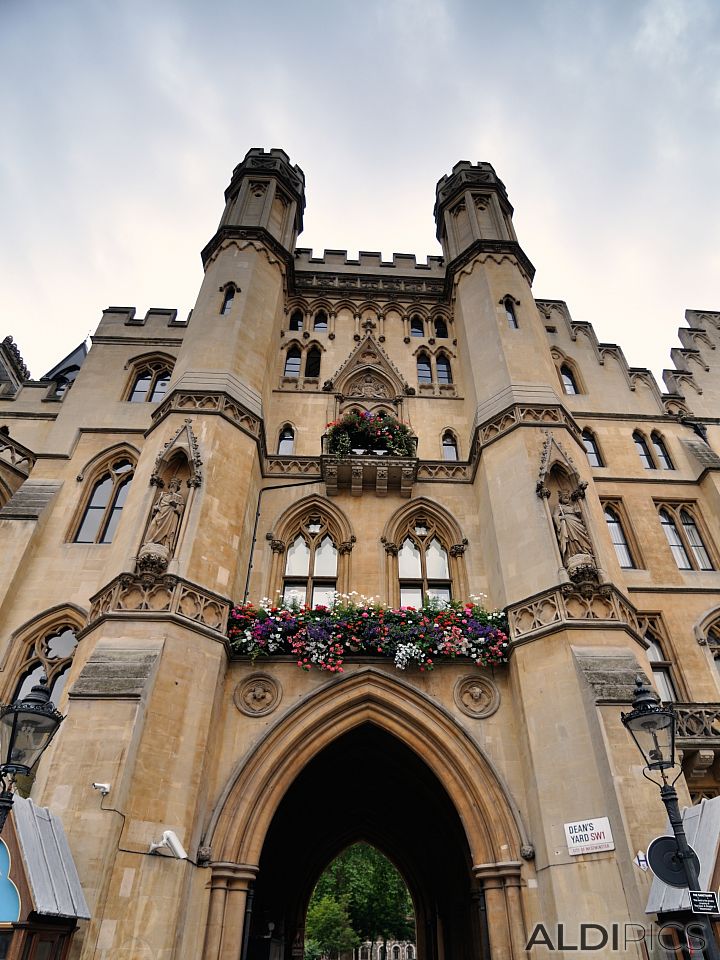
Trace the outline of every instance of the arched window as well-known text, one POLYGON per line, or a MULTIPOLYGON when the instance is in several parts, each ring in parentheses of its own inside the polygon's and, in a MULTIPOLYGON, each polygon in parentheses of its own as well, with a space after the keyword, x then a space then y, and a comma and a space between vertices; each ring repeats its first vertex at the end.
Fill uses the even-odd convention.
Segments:
POLYGON ((314 331, 326 331, 328 328, 328 317, 326 311, 320 309, 315 315, 313 327, 314 331))
POLYGON ((61 399, 74 383, 80 369, 77 365, 73 365, 64 369, 54 376, 55 385, 55 389, 52 395, 54 398, 61 399))
POLYGON ((434 524, 423 518, 418 518, 410 525, 398 551, 398 568, 400 583, 400 605, 420 608, 427 599, 433 598, 443 602, 449 602, 452 596, 451 583, 447 551, 439 538, 434 524))
POLYGON ((291 455, 294 451, 294 441, 295 437, 293 428, 289 425, 285 425, 280 432, 278 447, 278 455, 291 455))
POLYGON ((314 606, 321 604, 327 606, 332 604, 336 590, 337 580, 338 551, 330 533, 325 519, 320 515, 311 514, 301 526, 299 531, 287 547, 283 588, 283 599, 286 604, 293 601, 314 606))
POLYGON ((560 374, 565 394, 570 395, 577 395, 579 392, 574 374, 570 366, 564 363, 560 368, 560 374))
POLYGON ((691 554, 697 567, 701 570, 713 570, 714 568, 702 539, 694 518, 687 509, 681 509, 680 513, 680 517, 682 528, 690 548, 691 554))
POLYGON ((513 301, 510 297, 506 297, 504 301, 504 308, 508 324, 511 329, 518 329, 519 327, 515 312, 513 301))
POLYGON ((393 960, 399 960, 400 956, 400 948, 397 944, 393 946, 392 950, 392 954, 393 960))
POLYGON ((674 470, 673 464, 663 440, 657 432, 652 432, 651 437, 652 445, 661 468, 665 470, 674 470))
POLYGON ((679 699, 672 675, 672 662, 666 659, 660 641, 650 632, 646 632, 645 639, 650 643, 646 653, 650 663, 656 688, 662 702, 675 702, 679 699))
POLYGON ((301 350, 296 346, 292 346, 287 350, 284 371, 284 376, 294 378, 298 378, 300 373, 301 359, 301 350))
POLYGON ((414 960, 414 951, 412 945, 408 945, 406 949, 406 956, 407 960, 414 960))
POLYGON ((615 508, 611 506, 605 506, 604 513, 610 535, 620 567, 627 569, 631 569, 635 566, 619 514, 615 508))
POLYGON ((417 358, 417 368, 418 382, 422 384, 428 384, 432 383, 432 376, 430 358, 426 353, 420 353, 417 358))
POLYGON ((424 320, 418 315, 412 315, 410 322, 410 332, 412 337, 425 337, 424 320))
POLYGON ((172 372, 168 366, 160 361, 148 363, 139 368, 137 372, 127 399, 131 402, 158 402, 164 398, 172 372))
POLYGON ((446 339, 448 336, 448 329, 445 320, 441 318, 437 318, 434 322, 435 337, 439 339, 446 339))
POLYGON ((458 448, 456 439, 453 433, 448 430, 443 434, 442 441, 443 459, 447 461, 458 461, 458 448))
POLYGON ((636 430, 633 434, 633 440, 639 457, 645 469, 655 469, 655 465, 646 440, 642 433, 636 430))
POLYGON ((221 315, 226 315, 230 313, 235 296, 236 290, 235 285, 229 284, 225 291, 221 309, 221 315))
POLYGON ((305 377, 316 378, 320 376, 321 360, 321 350, 317 347, 312 347, 307 353, 305 367, 305 377))
POLYGON ((14 681, 12 693, 8 698, 10 702, 25 698, 31 691, 32 687, 45 678, 51 694, 51 701, 57 705, 65 686, 72 661, 78 643, 76 633, 80 625, 56 613, 49 623, 46 617, 44 625, 32 629, 25 639, 20 639, 21 658, 17 668, 13 669, 14 681))
POLYGON ((588 428, 582 431, 582 439, 586 452, 589 464, 594 467, 602 467, 603 463, 597 442, 593 433, 588 428))
POLYGON ((133 465, 128 459, 118 459, 112 464, 111 468, 96 481, 73 541, 77 543, 111 543, 120 519, 120 515, 126 500, 133 474, 133 465))
POLYGON ((449 359, 443 354, 439 354, 436 359, 437 379, 440 384, 453 384, 451 367, 449 359))
POLYGON ((304 318, 303 313, 300 309, 296 309, 291 315, 289 323, 289 330, 298 332, 303 330, 304 318))
POLYGON ((692 565, 686 552, 684 544, 674 520, 667 509, 661 509, 659 513, 662 526, 674 559, 679 569, 684 570, 692 570, 692 565))

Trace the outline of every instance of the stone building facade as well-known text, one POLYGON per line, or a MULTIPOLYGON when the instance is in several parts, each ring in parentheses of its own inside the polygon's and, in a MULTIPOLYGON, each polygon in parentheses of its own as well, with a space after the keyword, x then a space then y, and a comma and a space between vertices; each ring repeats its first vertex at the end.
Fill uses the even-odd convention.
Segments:
POLYGON ((188 320, 171 309, 107 308, 88 352, 79 347, 43 380, 31 380, 12 338, 0 343, 0 610, 4 702, 46 673, 65 721, 37 771, 31 797, 62 820, 92 916, 74 934, 69 957, 121 960, 229 960, 301 956, 305 906, 319 872, 347 844, 360 839, 376 844, 403 871, 415 902, 420 960, 519 960, 533 925, 643 921, 650 880, 632 861, 664 827, 664 810, 619 719, 638 672, 653 679, 662 697, 679 703, 684 802, 718 793, 720 599, 720 312, 688 310, 662 394, 648 370, 629 367, 619 347, 599 342, 590 324, 573 321, 564 301, 532 298, 533 266, 517 240, 506 190, 490 164, 460 162, 437 185, 435 215, 444 257, 358 255, 328 249, 321 258, 296 245, 305 206, 305 177, 282 150, 251 150, 233 173, 218 230, 201 254, 206 274, 188 320), (334 589, 379 597, 393 605, 419 595, 487 596, 489 605, 508 611, 510 662, 491 671, 457 659, 430 672, 400 671, 380 657, 349 659, 341 675, 299 670, 291 656, 252 662, 229 651, 226 629, 231 604, 283 592, 318 600, 334 589), (416 456, 330 455, 321 447, 327 424, 350 410, 386 411, 409 425, 417 440, 416 456), (608 816, 615 849, 571 856, 563 824, 608 816), (167 829, 181 840, 187 860, 148 851, 167 829), (423 562, 409 579, 400 555, 408 540, 423 562), (296 569, 290 559, 297 542, 312 560, 296 569))

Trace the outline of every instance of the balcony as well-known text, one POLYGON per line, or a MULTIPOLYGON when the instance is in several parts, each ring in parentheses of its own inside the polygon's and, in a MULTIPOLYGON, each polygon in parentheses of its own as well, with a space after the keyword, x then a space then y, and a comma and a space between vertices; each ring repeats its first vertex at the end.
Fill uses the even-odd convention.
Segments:
POLYGON ((689 782, 710 779, 720 779, 720 703, 673 703, 673 707, 677 715, 676 744, 682 756, 683 771, 689 782))
POLYGON ((322 439, 321 471, 329 497, 343 490, 349 490, 352 496, 360 496, 365 491, 372 491, 378 496, 384 496, 391 490, 409 498, 417 476, 418 462, 416 454, 417 440, 408 427, 389 414, 384 413, 374 414, 352 411, 339 420, 329 425, 329 429, 322 439))

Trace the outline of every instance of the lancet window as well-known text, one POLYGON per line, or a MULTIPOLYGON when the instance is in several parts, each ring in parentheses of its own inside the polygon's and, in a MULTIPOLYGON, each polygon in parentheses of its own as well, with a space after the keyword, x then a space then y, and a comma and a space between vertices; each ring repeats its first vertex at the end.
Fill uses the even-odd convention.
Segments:
POLYGON ((647 656, 653 672, 653 679, 659 695, 663 702, 675 702, 679 699, 672 674, 672 663, 666 657, 659 639, 649 630, 645 635, 645 639, 650 643, 647 652, 647 656))
POLYGON ((582 433, 582 439, 586 452, 589 464, 594 467, 603 467, 603 463, 598 443, 596 437, 587 427, 582 433))
POLYGON ((459 459, 458 454, 458 446, 456 438, 452 431, 448 430, 443 434, 442 441, 442 445, 443 459, 447 461, 456 461, 459 459))
POLYGON ((221 315, 226 315, 230 313, 236 293, 236 288, 233 284, 229 284, 225 290, 221 310, 221 315))
POLYGON ((578 388, 577 381, 573 371, 568 364, 563 364, 560 368, 560 375, 565 394, 570 395, 575 395, 580 392, 578 388))
POLYGON ((112 541, 128 494, 133 474, 134 466, 127 458, 117 458, 111 465, 94 483, 73 539, 77 543, 99 543, 106 544, 112 541))
POLYGON ((446 339, 448 336, 448 329, 445 320, 441 318, 437 318, 434 322, 435 337, 438 339, 446 339))
POLYGON ((299 332, 303 330, 304 318, 302 311, 298 309, 291 314, 289 325, 289 330, 292 331, 299 332))
POLYGON ((319 310, 315 315, 313 326, 314 331, 326 331, 328 328, 328 316, 325 310, 319 310))
POLYGON ((293 428, 287 423, 282 429, 279 436, 278 449, 278 455, 291 455, 294 451, 294 444, 295 436, 293 428))
POLYGON ((439 353, 436 359, 437 381, 441 384, 452 384, 453 382, 451 366, 449 358, 444 353, 439 353))
POLYGON ((513 302, 510 297, 506 297, 503 302, 508 326, 512 329, 518 329, 519 327, 513 302))
POLYGON ((631 569, 635 567, 629 545, 618 510, 614 506, 606 505, 604 508, 604 514, 611 540, 613 544, 620 568, 631 569))
POLYGON ((417 361, 417 368, 418 382, 421 384, 428 384, 432 383, 432 372, 429 354, 423 353, 418 354, 417 361))
POLYGON ((337 589, 338 567, 338 549, 325 520, 320 514, 311 513, 301 525, 296 534, 287 545, 283 586, 283 599, 286 604, 294 600, 302 604, 306 603, 315 606, 319 604, 330 605, 337 589))
POLYGON ((672 505, 666 504, 659 507, 659 515, 661 524, 677 567, 681 570, 694 570, 707 571, 715 569, 700 531, 697 519, 688 505, 672 505))
POLYGON ((424 321, 418 314, 411 316, 410 325, 410 333, 412 337, 424 337, 425 335, 424 321))
POLYGON ((656 431, 651 434, 651 442, 656 455, 657 462, 659 463, 661 469, 673 471, 674 467, 666 446, 663 439, 656 431))
POLYGON ((655 469, 655 465, 645 436, 639 431, 633 432, 633 439, 637 453, 642 464, 645 469, 655 469))
POLYGON ((448 554, 440 538, 435 523, 423 517, 418 517, 409 524, 399 545, 398 554, 398 568, 400 591, 400 602, 402 606, 421 607, 425 600, 432 598, 448 603, 452 596, 452 587, 448 554))

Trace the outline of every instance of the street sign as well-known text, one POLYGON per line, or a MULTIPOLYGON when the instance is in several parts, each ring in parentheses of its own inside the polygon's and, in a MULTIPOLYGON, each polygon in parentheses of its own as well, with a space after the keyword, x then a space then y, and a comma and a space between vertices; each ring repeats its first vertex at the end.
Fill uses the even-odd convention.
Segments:
POLYGON ((718 893, 714 891, 689 891, 692 912, 700 914, 716 914, 720 912, 718 900, 718 893))
POLYGON ((635 865, 645 872, 649 869, 648 859, 643 851, 639 850, 634 860, 635 865))
POLYGON ((608 818, 600 817, 564 824, 569 854, 576 855, 614 850, 615 846, 608 818))

